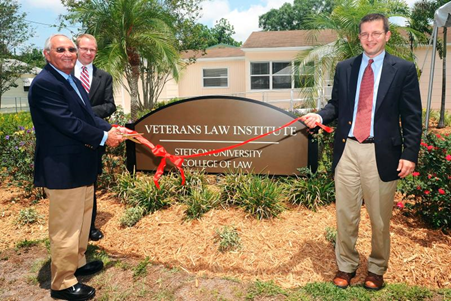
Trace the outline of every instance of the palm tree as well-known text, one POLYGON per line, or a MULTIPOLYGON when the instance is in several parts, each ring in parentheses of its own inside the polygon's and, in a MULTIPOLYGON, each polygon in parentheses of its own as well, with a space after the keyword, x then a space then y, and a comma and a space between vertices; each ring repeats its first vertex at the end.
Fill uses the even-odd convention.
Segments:
MULTIPOLYGON (((329 78, 335 67, 338 62, 358 55, 363 52, 358 35, 359 35, 359 25, 361 18, 370 13, 381 13, 388 17, 409 17, 409 11, 405 2, 401 0, 341 0, 334 9, 331 14, 320 14, 314 17, 310 21, 310 39, 316 40, 326 28, 336 33, 337 37, 336 41, 332 44, 316 46, 309 51, 301 51, 297 56, 297 62, 301 68, 313 62, 315 67, 312 79, 314 83, 309 83, 314 89, 303 89, 304 96, 312 100, 317 99, 321 101, 325 80, 329 78)), ((393 54, 414 62, 414 57, 408 46, 408 40, 401 34, 399 25, 394 24, 390 24, 391 38, 385 47, 387 51, 393 54)), ((317 101, 317 106, 319 109, 321 104, 317 101)))
POLYGON ((98 42, 99 48, 96 64, 105 69, 117 80, 121 79, 125 72, 126 84, 120 81, 131 97, 131 118, 135 121, 140 101, 139 87, 138 85, 141 72, 146 69, 145 63, 158 58, 159 65, 166 67, 165 71, 169 71, 177 78, 179 63, 179 55, 176 46, 175 34, 171 24, 171 18, 157 0, 91 0, 71 7, 68 18, 82 23, 87 32, 95 36, 98 42))

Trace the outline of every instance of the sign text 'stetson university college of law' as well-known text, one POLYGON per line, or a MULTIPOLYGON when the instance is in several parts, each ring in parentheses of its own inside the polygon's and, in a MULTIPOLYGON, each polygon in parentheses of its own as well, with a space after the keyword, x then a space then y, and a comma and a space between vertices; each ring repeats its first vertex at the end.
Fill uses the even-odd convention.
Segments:
MULTIPOLYGON (((162 145, 168 153, 178 156, 185 156, 207 152, 228 147, 270 132, 291 121, 296 117, 274 106, 261 102, 244 98, 220 96, 209 96, 189 99, 173 103, 150 113, 128 127, 140 133, 154 145, 162 145)), ((288 126, 262 138, 234 148, 225 150, 215 154, 190 158, 185 158, 182 168, 202 169, 209 173, 225 173, 233 171, 243 171, 255 173, 277 175, 290 175, 299 174, 297 168, 311 166, 316 169, 316 156, 312 155, 314 148, 308 138, 308 129, 300 122, 296 122, 288 126)), ((161 159, 154 156, 149 148, 127 141, 127 166, 129 170, 144 171, 152 171, 156 170, 161 159)), ((171 169, 171 163, 166 168, 171 169)))

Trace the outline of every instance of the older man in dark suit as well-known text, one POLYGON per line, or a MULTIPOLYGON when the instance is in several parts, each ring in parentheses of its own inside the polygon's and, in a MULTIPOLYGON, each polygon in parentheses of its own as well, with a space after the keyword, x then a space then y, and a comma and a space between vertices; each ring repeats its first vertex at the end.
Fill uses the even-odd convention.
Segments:
POLYGON ((36 135, 34 183, 39 187, 44 187, 49 200, 49 232, 51 251, 51 297, 68 300, 86 300, 95 296, 95 288, 79 283, 76 276, 90 275, 99 271, 104 267, 100 260, 87 263, 85 255, 92 212, 93 186, 99 171, 99 147, 105 145, 116 147, 123 139, 108 123, 94 114, 91 108, 88 96, 78 80, 71 76, 77 57, 77 47, 67 36, 56 34, 47 39, 44 50, 44 55, 48 63, 41 72, 33 81, 29 91, 29 104, 36 135))
POLYGON ((316 122, 326 123, 339 119, 335 134, 333 164, 335 173, 337 228, 336 255, 338 271, 333 281, 337 287, 346 288, 356 273, 359 263, 359 255, 355 247, 357 239, 361 205, 363 199, 371 221, 372 231, 372 249, 368 261, 368 274, 364 282, 364 288, 378 290, 384 286, 383 275, 388 267, 390 251, 390 236, 389 231, 397 179, 406 177, 413 171, 417 162, 422 130, 421 117, 422 111, 418 80, 415 65, 385 52, 385 46, 391 35, 387 18, 380 14, 370 14, 361 19, 359 37, 364 54, 338 63, 336 70, 331 100, 318 114, 307 114, 302 119, 306 125, 313 128, 316 122))
MULTIPOLYGON (((110 116, 116 111, 116 107, 114 103, 112 77, 109 73, 97 68, 92 63, 96 57, 97 49, 97 43, 95 37, 89 34, 82 34, 76 38, 76 43, 79 52, 77 61, 73 73, 81 81, 84 88, 89 95, 91 105, 94 113, 101 118, 106 118, 110 116)), ((97 241, 103 238, 103 233, 95 226, 95 222, 97 214, 97 201, 95 191, 94 192, 94 197, 92 214, 91 227, 89 236, 91 240, 97 241)))

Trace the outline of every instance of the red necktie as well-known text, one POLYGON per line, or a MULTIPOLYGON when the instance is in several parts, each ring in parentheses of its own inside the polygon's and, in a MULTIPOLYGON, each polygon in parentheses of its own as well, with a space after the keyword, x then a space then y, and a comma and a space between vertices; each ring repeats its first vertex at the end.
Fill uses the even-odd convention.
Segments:
POLYGON ((371 118, 373 102, 374 82, 374 74, 371 65, 373 63, 373 59, 370 59, 366 68, 363 75, 360 87, 359 101, 354 129, 354 135, 356 139, 360 142, 362 142, 369 137, 370 133, 371 123, 371 118))
POLYGON ((80 76, 80 80, 81 80, 83 86, 89 95, 90 86, 89 79, 89 74, 86 66, 82 66, 82 71, 80 76))

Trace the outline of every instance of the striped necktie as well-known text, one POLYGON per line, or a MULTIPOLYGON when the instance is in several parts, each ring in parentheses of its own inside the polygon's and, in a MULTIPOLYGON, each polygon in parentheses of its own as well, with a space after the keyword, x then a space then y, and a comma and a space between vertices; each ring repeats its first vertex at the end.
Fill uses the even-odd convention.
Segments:
POLYGON ((371 65, 373 63, 373 59, 370 59, 366 68, 364 72, 360 88, 359 100, 354 130, 354 135, 356 139, 360 142, 362 142, 369 137, 371 128, 371 119, 373 103, 374 85, 374 74, 371 65))
POLYGON ((83 86, 88 94, 89 94, 90 89, 89 74, 86 66, 82 66, 82 71, 80 76, 80 80, 81 80, 83 86))

